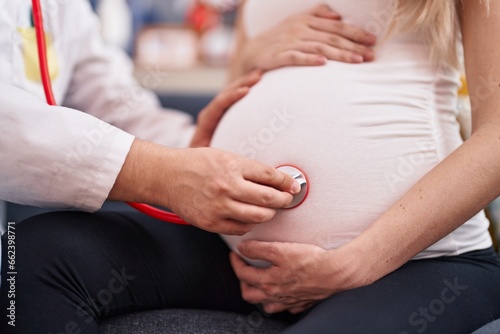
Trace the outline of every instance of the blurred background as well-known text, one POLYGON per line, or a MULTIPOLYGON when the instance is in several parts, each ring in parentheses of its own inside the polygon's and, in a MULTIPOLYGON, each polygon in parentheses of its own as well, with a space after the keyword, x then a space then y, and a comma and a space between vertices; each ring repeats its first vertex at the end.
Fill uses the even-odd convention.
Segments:
POLYGON ((92 6, 101 20, 101 29, 103 37, 107 43, 115 45, 125 50, 132 58, 136 66, 136 77, 141 84, 157 93, 165 106, 195 113, 222 88, 226 81, 226 70, 233 47, 235 15, 239 0, 90 0, 92 6))

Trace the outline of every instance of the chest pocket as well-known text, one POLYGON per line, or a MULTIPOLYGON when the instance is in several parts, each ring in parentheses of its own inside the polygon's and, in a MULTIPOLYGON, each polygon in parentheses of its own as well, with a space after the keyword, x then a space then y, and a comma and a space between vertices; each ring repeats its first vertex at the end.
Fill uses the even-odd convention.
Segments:
MULTIPOLYGON (((40 65, 38 59, 38 53, 36 37, 35 28, 31 27, 19 28, 17 30, 21 37, 22 43, 22 50, 25 73, 27 79, 34 82, 41 82, 40 69, 40 65)), ((55 80, 59 75, 59 66, 53 44, 52 36, 48 33, 45 33, 48 66, 51 80, 55 80)))

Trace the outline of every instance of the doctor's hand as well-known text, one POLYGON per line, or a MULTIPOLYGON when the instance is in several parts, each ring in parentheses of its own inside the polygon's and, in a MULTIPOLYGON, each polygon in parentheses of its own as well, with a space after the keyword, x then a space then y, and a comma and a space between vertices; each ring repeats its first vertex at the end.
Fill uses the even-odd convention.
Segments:
POLYGON ((238 155, 211 148, 181 149, 171 149, 145 141, 135 140, 112 190, 109 196, 110 200, 133 202, 139 202, 167 207, 191 224, 211 232, 241 235, 251 230, 254 226, 268 221, 274 217, 277 209, 287 206, 292 200, 292 194, 300 192, 300 186, 292 177, 273 168, 244 158, 238 155))
POLYGON ((202 110, 198 115, 196 131, 192 140, 190 147, 204 147, 209 146, 211 139, 220 120, 227 110, 235 103, 245 96, 246 96, 252 86, 256 84, 260 79, 262 75, 262 71, 256 70, 236 80, 228 86, 211 101, 209 105, 202 110))
POLYGON ((237 248, 244 257, 270 262, 271 266, 267 268, 257 268, 249 265, 236 253, 230 253, 231 264, 240 282, 243 299, 252 304, 262 304, 266 313, 275 313, 287 310, 292 313, 300 313, 320 301, 336 293, 364 285, 360 272, 354 263, 361 262, 350 254, 344 253, 342 248, 327 251, 315 245, 305 244, 274 242, 264 242, 251 240, 243 242, 237 248))
POLYGON ((233 65, 233 78, 255 69, 260 69, 265 71, 287 66, 318 66, 326 64, 327 59, 350 63, 359 63, 374 60, 374 53, 372 47, 376 41, 376 37, 370 33, 353 25, 342 22, 341 16, 323 3, 306 12, 291 16, 275 27, 245 41, 236 55, 233 65))

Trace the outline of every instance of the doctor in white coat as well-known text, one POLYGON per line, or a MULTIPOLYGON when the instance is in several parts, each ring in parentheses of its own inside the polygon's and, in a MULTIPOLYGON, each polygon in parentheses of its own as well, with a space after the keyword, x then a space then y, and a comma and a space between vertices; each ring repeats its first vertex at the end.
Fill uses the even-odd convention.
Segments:
POLYGON ((169 207, 191 224, 210 231, 234 234, 242 234, 273 217, 277 208, 288 205, 298 184, 290 177, 272 168, 219 150, 198 147, 207 146, 218 121, 226 109, 246 94, 251 86, 259 80, 261 73, 255 72, 230 85, 200 113, 196 129, 191 118, 180 112, 162 109, 155 95, 141 87, 133 78, 131 61, 119 50, 104 44, 100 36, 98 21, 86 0, 42 0, 50 72, 55 98, 61 106, 55 107, 46 104, 40 78, 35 35, 31 17, 31 0, 0 1, 0 200, 43 207, 70 208, 91 212, 98 210, 105 200, 140 202, 169 207))
POLYGON ((270 167, 244 160, 237 156, 211 149, 171 149, 192 146, 207 146, 218 119, 228 107, 246 94, 249 87, 259 80, 259 74, 255 73, 230 86, 215 99, 201 114, 197 131, 188 116, 179 112, 162 109, 154 95, 140 87, 133 78, 131 63, 122 52, 104 44, 99 35, 99 26, 86 1, 42 1, 47 36, 49 65, 55 96, 61 107, 53 107, 46 104, 40 80, 35 36, 30 17, 31 0, 9 1, 0 0, 0 7, 0 162, 0 199, 34 206, 80 209, 86 211, 94 211, 100 208, 106 199, 121 201, 136 201, 168 206, 191 223, 206 229, 240 234, 250 229, 252 225, 271 219, 276 208, 287 205, 291 198, 292 179, 270 167), (201 202, 207 196, 202 190, 208 187, 214 187, 211 203, 219 203, 216 211, 210 207, 197 208, 192 199, 199 197, 201 202), (220 192, 225 183, 231 183, 232 192, 220 192), (261 195, 268 199, 263 204, 261 195))

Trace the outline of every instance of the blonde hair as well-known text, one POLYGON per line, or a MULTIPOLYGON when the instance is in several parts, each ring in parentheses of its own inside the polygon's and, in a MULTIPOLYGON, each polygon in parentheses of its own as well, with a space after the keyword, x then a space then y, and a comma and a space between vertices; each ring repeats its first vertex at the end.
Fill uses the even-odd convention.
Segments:
MULTIPOLYGON (((438 65, 447 65, 455 68, 459 68, 459 59, 457 50, 459 34, 459 17, 458 6, 460 1, 454 0, 396 0, 393 19, 389 29, 389 34, 399 31, 407 31, 417 29, 431 48, 431 57, 438 65)), ((489 0, 481 0, 485 5, 489 9, 489 0)))

